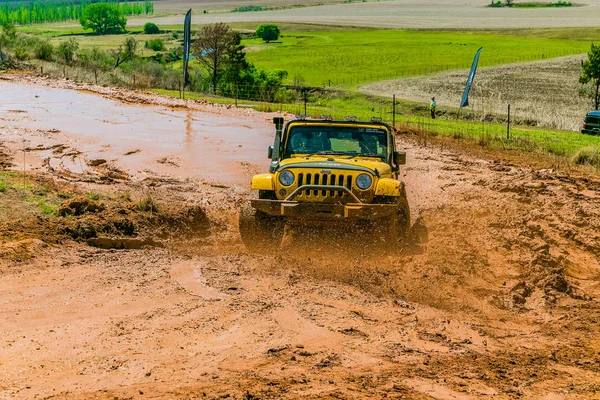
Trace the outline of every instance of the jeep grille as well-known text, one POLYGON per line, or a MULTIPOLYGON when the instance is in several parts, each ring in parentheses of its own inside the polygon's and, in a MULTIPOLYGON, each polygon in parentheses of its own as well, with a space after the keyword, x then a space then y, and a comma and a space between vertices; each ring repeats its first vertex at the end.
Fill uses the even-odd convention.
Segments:
MULTIPOLYGON (((298 174, 298 186, 306 185, 310 184, 315 185, 338 186, 344 186, 349 189, 352 190, 353 177, 351 175, 335 174, 303 173, 298 174)), ((298 197, 299 199, 306 198, 323 198, 348 197, 343 191, 335 190, 304 190, 298 197)))

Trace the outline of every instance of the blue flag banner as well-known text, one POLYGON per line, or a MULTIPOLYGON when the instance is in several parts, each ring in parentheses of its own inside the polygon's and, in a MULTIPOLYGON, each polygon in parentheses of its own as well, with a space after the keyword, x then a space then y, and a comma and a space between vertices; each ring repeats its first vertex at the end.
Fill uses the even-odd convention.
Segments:
POLYGON ((477 51, 475 55, 469 75, 467 81, 459 109, 463 107, 468 105, 468 95, 474 78, 478 62, 478 60, 482 47, 480 47, 477 51))
POLYGON ((190 57, 189 53, 190 49, 191 33, 191 8, 186 14, 184 22, 184 43, 183 66, 183 72, 184 88, 189 81, 188 64, 190 57))

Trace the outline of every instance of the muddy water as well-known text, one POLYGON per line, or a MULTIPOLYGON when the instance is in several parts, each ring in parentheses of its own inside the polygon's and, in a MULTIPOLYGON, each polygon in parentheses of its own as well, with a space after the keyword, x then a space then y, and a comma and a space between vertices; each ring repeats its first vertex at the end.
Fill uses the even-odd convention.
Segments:
POLYGON ((251 173, 245 166, 249 164, 267 165, 266 152, 268 145, 272 143, 274 129, 265 117, 254 117, 221 109, 211 112, 192 110, 180 111, 158 106, 124 104, 93 94, 26 84, 18 84, 0 81, 0 124, 14 128, 3 135, 5 140, 16 142, 26 140, 26 147, 33 148, 62 144, 83 153, 83 159, 61 157, 60 162, 53 152, 38 152, 41 157, 54 157, 50 164, 57 164, 76 173, 80 173, 87 168, 87 162, 97 159, 112 161, 135 178, 142 178, 150 174, 167 174, 182 177, 198 177, 206 181, 230 184, 246 184, 251 173))

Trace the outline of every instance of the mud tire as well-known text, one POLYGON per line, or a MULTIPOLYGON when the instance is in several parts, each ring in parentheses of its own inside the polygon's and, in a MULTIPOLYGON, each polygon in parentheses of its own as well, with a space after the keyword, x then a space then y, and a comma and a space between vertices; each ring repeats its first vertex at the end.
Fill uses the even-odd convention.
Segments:
POLYGON ((240 207, 239 222, 239 230, 243 244, 252 252, 259 253, 267 253, 271 251, 276 251, 280 247, 284 233, 285 223, 281 217, 274 217, 252 208, 248 201, 240 207))
MULTIPOLYGON (((383 241, 384 243, 392 246, 397 244, 406 242, 408 239, 410 231, 410 210, 406 197, 402 196, 399 200, 393 199, 398 202, 396 212, 392 217, 379 220, 374 223, 374 236, 377 241, 383 241)), ((386 201, 381 201, 388 204, 390 203, 386 201)), ((385 200, 392 200, 391 197, 385 200)))
POLYGON ((396 241, 403 242, 407 240, 409 235, 410 229, 410 209, 406 197, 402 197, 398 205, 397 211, 394 222, 395 224, 396 241))

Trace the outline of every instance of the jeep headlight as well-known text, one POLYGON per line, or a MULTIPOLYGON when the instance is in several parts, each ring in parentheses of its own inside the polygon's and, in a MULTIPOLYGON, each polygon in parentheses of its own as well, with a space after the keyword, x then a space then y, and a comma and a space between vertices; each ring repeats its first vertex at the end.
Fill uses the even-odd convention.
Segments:
POLYGON ((361 174, 357 177, 356 181, 356 185, 362 190, 366 190, 370 187, 372 183, 372 179, 370 175, 366 174, 361 174))
POLYGON ((285 186, 289 186, 294 182, 295 178, 294 174, 290 171, 286 170, 280 174, 279 179, 280 183, 285 186))

